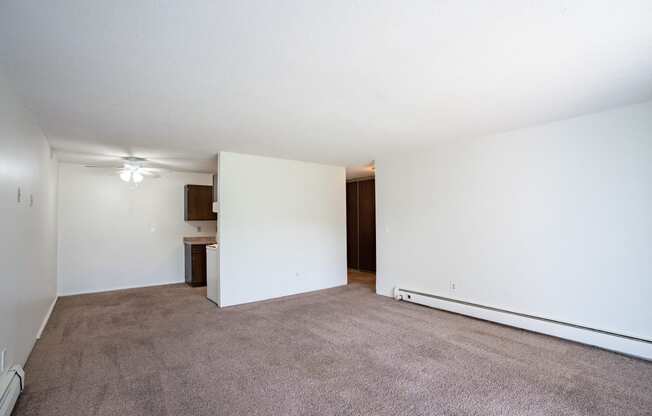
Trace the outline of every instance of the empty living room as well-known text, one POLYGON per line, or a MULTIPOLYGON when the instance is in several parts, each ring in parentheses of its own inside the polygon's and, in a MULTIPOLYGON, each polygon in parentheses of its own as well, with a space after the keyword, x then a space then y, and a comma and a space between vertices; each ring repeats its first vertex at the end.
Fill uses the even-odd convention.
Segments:
POLYGON ((0 416, 477 415, 652 416, 652 2, 648 0, 458 0, 190 0, 85 1, 0 0, 0 412, 0 416))

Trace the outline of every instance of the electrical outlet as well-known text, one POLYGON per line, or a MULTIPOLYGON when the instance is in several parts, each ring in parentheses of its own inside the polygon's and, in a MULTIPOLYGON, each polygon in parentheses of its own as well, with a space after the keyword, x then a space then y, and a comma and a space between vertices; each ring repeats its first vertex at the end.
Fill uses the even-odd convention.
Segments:
POLYGON ((456 289, 456 285, 452 280, 450 283, 450 289, 451 291, 455 291, 456 289))
POLYGON ((34 201, 34 199, 33 194, 30 194, 29 203, 29 207, 33 207, 34 201))
POLYGON ((5 370, 5 362, 7 349, 5 348, 0 351, 0 373, 3 373, 5 370))
POLYGON ((17 203, 21 204, 22 196, 21 189, 19 186, 17 189, 17 203))

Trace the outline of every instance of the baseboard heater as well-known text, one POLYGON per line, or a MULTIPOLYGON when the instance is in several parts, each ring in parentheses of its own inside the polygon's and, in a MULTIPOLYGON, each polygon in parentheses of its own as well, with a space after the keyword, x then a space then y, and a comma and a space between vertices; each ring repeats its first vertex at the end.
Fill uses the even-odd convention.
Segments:
POLYGON ((23 369, 19 366, 15 366, 0 375, 0 416, 10 416, 17 400, 23 389, 24 388, 25 376, 23 369))
POLYGON ((399 300, 410 302, 501 324, 561 338, 648 360, 652 360, 652 340, 640 337, 603 330, 575 324, 526 314, 493 307, 396 287, 394 291, 394 297, 399 300))

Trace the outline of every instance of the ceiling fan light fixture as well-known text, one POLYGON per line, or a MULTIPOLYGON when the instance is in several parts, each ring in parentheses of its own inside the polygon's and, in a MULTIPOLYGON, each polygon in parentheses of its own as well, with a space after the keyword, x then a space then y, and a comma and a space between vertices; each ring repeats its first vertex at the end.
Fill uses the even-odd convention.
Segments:
POLYGON ((142 182, 144 177, 143 176, 140 171, 140 169, 136 169, 131 176, 132 179, 134 183, 138 183, 142 182))
POLYGON ((125 182, 130 182, 132 178, 132 172, 128 170, 125 170, 120 173, 120 178, 125 182))
POLYGON ((120 174, 120 178, 124 181, 129 183, 138 184, 142 182, 144 178, 143 172, 142 165, 145 159, 133 157, 124 157, 123 169, 120 174))

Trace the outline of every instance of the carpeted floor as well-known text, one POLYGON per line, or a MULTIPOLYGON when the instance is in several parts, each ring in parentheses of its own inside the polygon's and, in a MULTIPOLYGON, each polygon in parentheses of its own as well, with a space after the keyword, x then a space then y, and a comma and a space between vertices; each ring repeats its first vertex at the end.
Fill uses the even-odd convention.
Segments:
POLYGON ((652 364, 581 345, 377 296, 366 285, 355 285, 220 310, 203 297, 204 289, 190 289, 184 284, 60 298, 46 330, 27 363, 27 389, 17 405, 15 416, 38 415, 171 415, 521 415, 652 415, 652 364))

